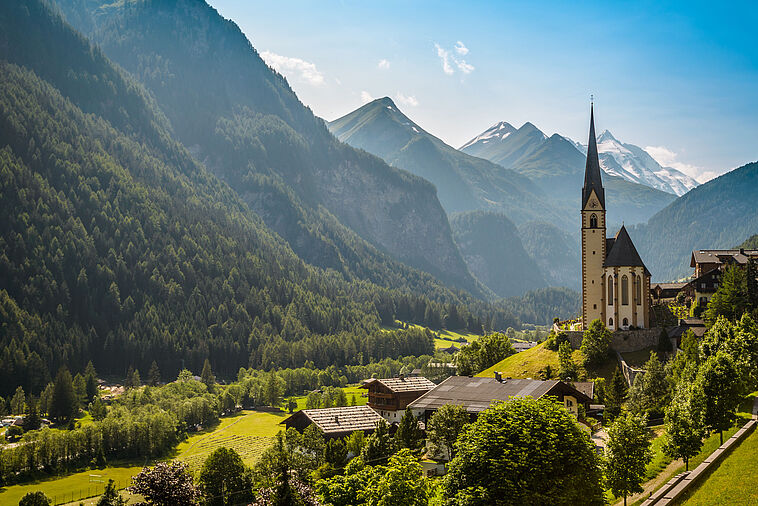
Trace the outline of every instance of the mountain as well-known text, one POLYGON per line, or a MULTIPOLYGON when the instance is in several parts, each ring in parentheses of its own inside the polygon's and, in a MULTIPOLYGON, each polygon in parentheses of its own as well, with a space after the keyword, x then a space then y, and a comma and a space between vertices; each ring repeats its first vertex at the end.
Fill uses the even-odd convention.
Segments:
POLYGON ((736 249, 740 248, 747 249, 758 249, 758 234, 754 234, 747 239, 741 244, 736 249))
MULTIPOLYGON (((643 149, 637 146, 620 142, 613 136, 609 130, 605 130, 597 138, 600 163, 604 171, 609 174, 619 176, 629 181, 641 184, 680 196, 699 185, 697 181, 683 173, 671 167, 663 167, 643 149)), ((586 154, 586 147, 582 146, 582 152, 586 154)))
POLYGON ((232 377, 240 367, 296 367, 309 360, 318 368, 395 356, 431 353, 432 339, 415 331, 385 331, 379 325, 397 319, 433 323, 452 313, 459 315, 456 324, 480 329, 483 321, 468 310, 472 307, 505 326, 519 323, 509 312, 481 304, 400 263, 379 264, 375 267, 392 281, 391 267, 418 280, 434 299, 403 290, 395 290, 307 264, 249 208, 240 196, 195 159, 174 137, 169 121, 145 89, 54 13, 44 0, 0 3, 0 200, 3 204, 0 244, 0 396, 12 393, 19 384, 36 396, 62 364, 80 372, 91 359, 102 374, 122 376, 130 365, 146 371, 155 359, 165 377, 173 377, 183 366, 197 371, 208 357, 217 375, 232 377))
POLYGON ((454 215, 450 220, 456 242, 470 270, 476 278, 501 297, 518 296, 528 291, 548 286, 534 260, 528 255, 521 243, 518 230, 513 223, 502 214, 489 211, 473 211, 454 215))
POLYGON ((99 45, 105 54, 137 78, 145 86, 165 114, 177 139, 188 147, 193 156, 234 189, 267 225, 283 237, 298 255, 313 265, 333 269, 345 275, 392 286, 409 285, 402 280, 392 279, 393 259, 431 274, 444 282, 482 297, 489 295, 471 276, 453 240, 449 224, 432 185, 418 177, 390 167, 380 159, 339 142, 313 113, 299 101, 283 77, 268 67, 237 26, 201 0, 168 0, 111 2, 107 0, 60 0, 58 4, 67 18, 99 45))
MULTIPOLYGON (((475 137, 460 149, 475 156, 482 156, 530 178, 566 216, 573 217, 570 227, 562 226, 560 222, 551 222, 572 233, 578 225, 579 216, 578 209, 583 179, 586 155, 579 151, 574 142, 557 134, 548 137, 531 123, 525 123, 522 127, 506 136, 484 138, 485 134, 475 137)), ((674 195, 606 173, 603 178, 606 191, 609 223, 644 223, 653 214, 674 200, 674 195)))
POLYGON ((580 276, 581 272, 580 245, 577 239, 577 234, 570 234, 553 225, 542 222, 528 222, 519 226, 518 230, 521 242, 528 255, 535 260, 542 274, 550 286, 568 287, 575 290, 581 290, 580 276))
POLYGON ((758 230, 758 162, 753 162, 724 174, 693 189, 656 214, 645 224, 628 228, 637 248, 656 281, 674 280, 692 274, 689 264, 691 252, 695 249, 708 249, 729 248, 739 244, 758 230))
POLYGON ((367 151, 380 157, 393 166, 405 169, 432 182, 436 187, 441 203, 449 214, 480 209, 498 211, 507 215, 509 219, 517 223, 541 217, 559 222, 565 221, 544 198, 534 184, 528 178, 486 160, 462 153, 427 132, 401 112, 389 97, 375 100, 328 124, 330 130, 341 140, 353 146, 367 151))

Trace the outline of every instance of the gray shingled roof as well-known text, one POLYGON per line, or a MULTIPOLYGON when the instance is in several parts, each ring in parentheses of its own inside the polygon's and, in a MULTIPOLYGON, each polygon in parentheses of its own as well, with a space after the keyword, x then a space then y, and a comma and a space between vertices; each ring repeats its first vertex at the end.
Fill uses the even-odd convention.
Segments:
POLYGON ((295 413, 280 423, 285 423, 295 417, 304 416, 321 429, 326 434, 333 433, 352 432, 358 430, 362 431, 375 429, 376 425, 382 418, 378 413, 368 406, 363 405, 359 406, 350 406, 330 408, 314 409, 306 409, 295 413))
MULTIPOLYGON (((540 398, 561 382, 554 380, 546 381, 523 379, 505 379, 501 382, 493 378, 458 376, 452 376, 441 383, 435 388, 412 402, 409 407, 415 409, 436 410, 447 404, 451 404, 464 406, 468 412, 477 413, 489 408, 493 401, 506 401, 511 397, 525 397, 540 398)), ((566 388, 573 388, 566 384, 566 388)), ((576 392, 582 396, 581 392, 576 392)))
POLYGON ((612 248, 608 252, 604 264, 605 267, 636 266, 640 266, 644 268, 646 274, 650 274, 643 262, 636 249, 624 225, 622 225, 615 238, 612 248))
POLYGON ((758 257, 758 250, 742 250, 742 252, 738 249, 720 250, 714 249, 712 250, 694 250, 692 253, 693 260, 697 263, 708 263, 721 264, 722 262, 721 257, 731 257, 736 263, 743 264, 747 263, 749 257, 758 257))
POLYGON ((582 195, 582 209, 584 209, 589 199, 592 190, 594 189, 597 196, 603 209, 605 208, 605 196, 604 189, 602 185, 601 171, 599 162, 597 144, 594 125, 594 104, 591 108, 591 114, 590 129, 587 153, 585 173, 585 177, 582 195))
POLYGON ((408 376, 410 377, 398 378, 400 377, 370 380, 364 383, 360 388, 367 388, 367 386, 375 381, 380 383, 392 391, 397 393, 402 392, 409 392, 428 391, 432 389, 437 385, 423 376, 408 376))

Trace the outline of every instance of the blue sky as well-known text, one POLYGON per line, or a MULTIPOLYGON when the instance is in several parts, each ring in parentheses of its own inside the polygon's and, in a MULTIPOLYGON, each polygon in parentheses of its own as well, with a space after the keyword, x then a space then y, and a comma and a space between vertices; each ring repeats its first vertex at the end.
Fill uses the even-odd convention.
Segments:
POLYGON ((549 135, 556 132, 586 143, 590 93, 596 96, 596 128, 611 130, 617 139, 646 148, 660 161, 703 180, 758 159, 758 39, 754 38, 758 19, 758 4, 687 2, 672 4, 660 2, 575 2, 306 1, 254 2, 243 0, 209 0, 223 16, 235 21, 267 61, 285 75, 302 101, 321 117, 332 121, 358 107, 371 97, 392 96, 401 110, 428 131, 457 147, 498 121, 505 120, 517 127, 529 120, 549 135))

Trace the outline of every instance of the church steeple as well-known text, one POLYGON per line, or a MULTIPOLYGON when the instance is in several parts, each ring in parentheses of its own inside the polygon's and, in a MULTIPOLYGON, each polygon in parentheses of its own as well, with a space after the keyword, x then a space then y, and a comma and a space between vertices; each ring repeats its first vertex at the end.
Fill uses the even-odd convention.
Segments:
POLYGON ((582 195, 582 210, 586 206, 593 189, 600 203, 600 208, 605 209, 604 190, 602 184, 601 171, 598 156, 597 144, 594 125, 594 103, 591 106, 591 113, 590 128, 586 164, 584 185, 582 195))

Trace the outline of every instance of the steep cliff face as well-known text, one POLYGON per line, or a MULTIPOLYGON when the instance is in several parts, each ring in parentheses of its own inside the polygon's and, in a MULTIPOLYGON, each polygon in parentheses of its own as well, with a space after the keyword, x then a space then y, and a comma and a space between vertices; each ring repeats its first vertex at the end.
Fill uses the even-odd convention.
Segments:
POLYGON ((481 296, 486 292, 470 275, 452 239, 450 228, 433 186, 421 179, 391 167, 377 158, 343 144, 328 132, 324 123, 299 101, 283 77, 270 69, 234 23, 224 19, 205 2, 193 0, 167 0, 113 4, 80 0, 62 0, 58 3, 70 21, 77 23, 102 47, 106 54, 138 78, 149 89, 168 118, 178 138, 202 161, 241 195, 301 256, 316 265, 350 272, 371 269, 381 263, 386 271, 396 269, 390 257, 425 271, 450 284, 481 296), (335 248, 356 260, 352 266, 341 257, 336 264, 331 252, 335 248), (262 194, 261 176, 280 185, 277 189, 269 185, 262 194), (323 220, 325 210, 337 220, 323 220), (367 241, 377 249, 372 251, 363 241, 367 241), (369 253, 362 266, 360 256, 369 253))

